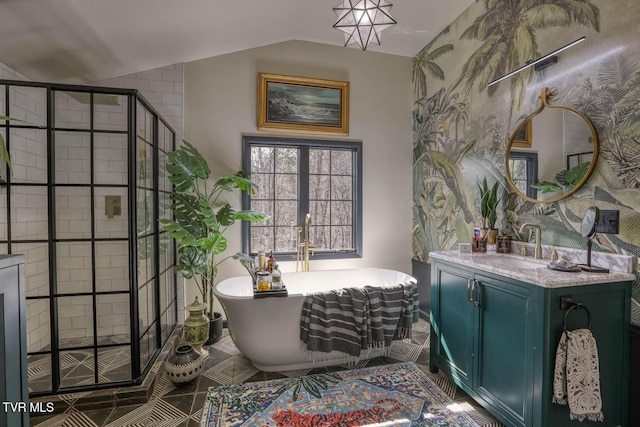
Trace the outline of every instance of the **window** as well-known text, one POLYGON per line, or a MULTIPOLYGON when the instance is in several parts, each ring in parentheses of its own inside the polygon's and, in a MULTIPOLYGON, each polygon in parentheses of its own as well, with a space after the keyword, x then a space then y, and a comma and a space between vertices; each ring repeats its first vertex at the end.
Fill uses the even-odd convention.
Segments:
POLYGON ((538 162, 537 153, 523 152, 517 152, 511 151, 509 154, 509 166, 511 177, 513 182, 521 193, 533 199, 537 199, 537 190, 530 185, 538 182, 537 176, 538 162))
MULTIPOLYGON (((248 253, 263 250, 274 253, 279 260, 294 260, 297 252, 298 226, 304 227, 306 214, 310 213, 309 242, 315 247, 314 259, 361 257, 362 225, 361 190, 362 184, 362 146, 361 142, 246 136, 243 143, 243 166, 245 173, 249 174, 258 187, 254 196, 243 195, 243 208, 256 210, 270 215, 270 221, 243 224, 243 252, 248 253)), ((300 237, 304 241, 304 229, 300 237)))

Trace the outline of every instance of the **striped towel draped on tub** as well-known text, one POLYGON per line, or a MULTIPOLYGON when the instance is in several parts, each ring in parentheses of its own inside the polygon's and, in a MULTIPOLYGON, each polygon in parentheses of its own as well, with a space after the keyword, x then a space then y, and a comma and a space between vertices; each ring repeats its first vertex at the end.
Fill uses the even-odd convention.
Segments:
POLYGON ((300 336, 308 351, 325 353, 336 351, 342 352, 356 359, 373 350, 381 354, 390 346, 393 339, 409 338, 413 323, 418 322, 418 296, 416 282, 389 287, 366 286, 362 288, 347 288, 306 295, 301 313, 300 336))

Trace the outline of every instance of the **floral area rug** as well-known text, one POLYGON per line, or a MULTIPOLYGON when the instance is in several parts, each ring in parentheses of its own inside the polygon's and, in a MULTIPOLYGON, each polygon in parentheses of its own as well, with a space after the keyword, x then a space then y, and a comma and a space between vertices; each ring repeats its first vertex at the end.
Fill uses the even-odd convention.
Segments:
POLYGON ((200 427, 245 426, 270 427, 275 426, 305 427, 328 426, 359 427, 371 425, 382 426, 422 426, 479 427, 465 412, 455 410, 457 405, 441 390, 413 363, 396 364, 299 377, 210 388, 206 397, 200 427))

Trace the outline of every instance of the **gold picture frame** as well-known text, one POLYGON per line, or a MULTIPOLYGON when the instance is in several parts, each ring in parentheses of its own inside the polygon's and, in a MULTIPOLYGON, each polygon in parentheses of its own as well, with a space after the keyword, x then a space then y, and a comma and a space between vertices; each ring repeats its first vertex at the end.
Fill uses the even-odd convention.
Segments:
POLYGON ((349 129, 349 82, 264 73, 258 74, 257 126, 259 130, 270 130, 292 132, 303 132, 348 135, 349 129))
POLYGON ((515 133, 513 137, 513 146, 515 147, 532 148, 532 128, 530 120, 525 120, 515 133))

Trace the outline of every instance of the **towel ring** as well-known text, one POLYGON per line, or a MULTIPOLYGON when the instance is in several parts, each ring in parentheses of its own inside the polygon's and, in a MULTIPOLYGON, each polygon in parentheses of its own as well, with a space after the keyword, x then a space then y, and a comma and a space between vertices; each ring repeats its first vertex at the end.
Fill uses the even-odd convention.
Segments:
POLYGON ((580 309, 584 309, 587 315, 588 320, 588 324, 587 329, 590 329, 591 323, 591 316, 589 311, 586 306, 585 306, 581 303, 575 303, 569 307, 566 311, 564 317, 564 331, 567 331, 567 319, 568 315, 574 308, 579 310, 580 309))

